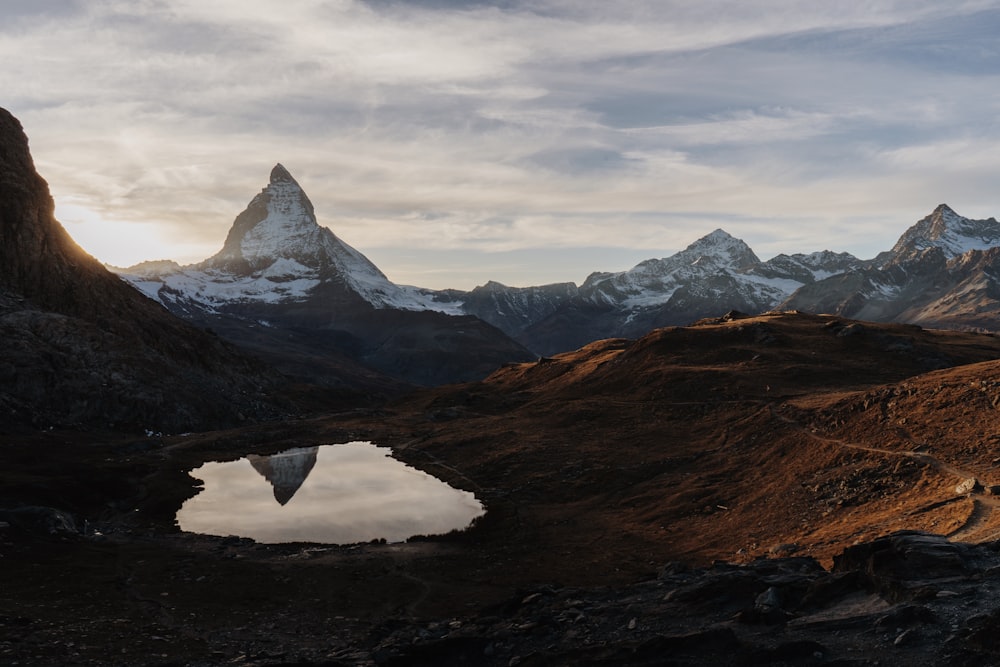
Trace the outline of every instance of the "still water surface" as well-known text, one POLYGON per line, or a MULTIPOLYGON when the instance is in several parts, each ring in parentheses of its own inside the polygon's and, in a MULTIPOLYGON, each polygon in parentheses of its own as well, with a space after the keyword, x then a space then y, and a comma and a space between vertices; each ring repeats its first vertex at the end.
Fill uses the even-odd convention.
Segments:
POLYGON ((472 493, 454 488, 391 457, 391 449, 366 442, 291 449, 271 456, 251 455, 237 461, 206 463, 189 474, 204 482, 204 490, 185 502, 177 514, 178 525, 184 531, 221 536, 236 535, 264 543, 305 541, 332 544, 347 544, 382 539, 396 543, 418 534, 441 534, 468 527, 485 509, 472 493))

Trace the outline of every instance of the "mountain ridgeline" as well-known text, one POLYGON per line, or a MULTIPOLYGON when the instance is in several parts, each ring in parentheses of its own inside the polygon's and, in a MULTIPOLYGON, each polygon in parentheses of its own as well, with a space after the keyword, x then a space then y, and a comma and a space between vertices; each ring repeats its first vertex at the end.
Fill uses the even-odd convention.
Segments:
POLYGON ((121 272, 126 279, 169 310, 256 353, 285 374, 308 382, 346 389, 361 388, 383 393, 414 385, 434 385, 480 379, 505 363, 533 359, 532 353, 497 328, 431 291, 393 284, 371 261, 317 222, 312 202, 288 171, 280 163, 271 170, 269 183, 236 218, 220 252, 200 263, 183 268, 172 262, 144 263, 121 272))
POLYGON ((943 204, 906 231, 894 247, 869 260, 827 250, 805 254, 781 254, 762 262, 748 245, 719 228, 668 258, 646 260, 624 272, 594 272, 579 286, 572 282, 516 288, 491 281, 470 291, 426 289, 392 283, 369 259, 317 222, 313 205, 290 173, 280 163, 273 168, 269 183, 236 219, 219 254, 186 268, 171 262, 148 262, 119 271, 128 281, 175 313, 255 350, 284 371, 317 380, 316 368, 300 361, 317 352, 357 365, 404 383, 427 385, 478 379, 502 363, 571 350, 598 339, 641 336, 654 328, 685 324, 734 310, 752 314, 777 309, 796 309, 877 321, 899 321, 946 328, 1000 328, 995 264, 1000 260, 1000 227, 994 218, 970 221, 943 204), (275 339, 283 339, 286 351, 275 351, 275 339))

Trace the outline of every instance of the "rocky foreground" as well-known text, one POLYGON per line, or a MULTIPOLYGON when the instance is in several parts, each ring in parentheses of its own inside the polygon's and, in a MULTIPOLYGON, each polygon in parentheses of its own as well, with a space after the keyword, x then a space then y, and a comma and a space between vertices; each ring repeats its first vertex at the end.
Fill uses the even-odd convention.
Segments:
POLYGON ((656 579, 614 589, 536 588, 480 617, 399 628, 377 643, 368 657, 377 664, 602 665, 709 665, 803 664, 844 665, 897 664, 994 664, 996 650, 1000 648, 1000 607, 993 595, 1000 585, 1000 543, 973 545, 952 543, 940 536, 916 532, 901 532, 845 549, 828 572, 810 557, 763 558, 742 566, 720 563, 704 569, 690 569, 680 564, 667 564, 656 579))
POLYGON ((901 532, 847 548, 827 571, 811 557, 765 557, 744 565, 718 563, 700 569, 669 563, 649 580, 615 587, 566 587, 556 584, 527 586, 509 597, 471 612, 420 618, 402 608, 372 613, 390 589, 425 585, 420 580, 402 581, 391 564, 403 558, 449 558, 445 549, 424 544, 344 548, 260 547, 235 539, 208 539, 182 557, 167 544, 128 544, 95 535, 83 536, 71 522, 40 512, 3 513, 3 557, 21 575, 33 576, 37 594, 14 601, 6 596, 0 609, 0 662, 11 665, 308 665, 497 665, 990 665, 1000 649, 1000 543, 964 544, 926 533, 901 532), (329 599, 338 578, 354 578, 366 602, 329 599), (29 545, 46 550, 32 567, 20 561, 29 545), (341 612, 353 605, 362 615, 341 612))

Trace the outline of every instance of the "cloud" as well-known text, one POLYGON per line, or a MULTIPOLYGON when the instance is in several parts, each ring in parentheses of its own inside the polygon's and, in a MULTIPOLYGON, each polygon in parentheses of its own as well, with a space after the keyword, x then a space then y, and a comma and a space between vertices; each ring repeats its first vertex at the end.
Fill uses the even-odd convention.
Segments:
POLYGON ((35 19, 39 17, 68 16, 76 13, 79 9, 79 2, 75 0, 6 0, 0 7, 0 18, 4 25, 17 27, 21 22, 35 19))
MULTIPOLYGON (((194 262, 218 250, 233 219, 265 182, 275 161, 288 166, 315 203, 319 219, 360 250, 417 265, 412 252, 465 251, 480 259, 472 265, 503 270, 521 251, 529 275, 539 248, 614 248, 626 253, 678 249, 718 226, 747 239, 760 254, 831 249, 870 253, 943 200, 978 212, 992 202, 990 147, 1000 140, 996 124, 999 9, 997 2, 784 3, 780 12, 763 0, 740 2, 526 0, 501 2, 289 0, 278 5, 260 0, 102 0, 95 2, 4 2, 0 19, 0 58, 13 65, 0 70, 3 103, 25 123, 39 169, 49 181, 69 227, 130 225, 155 230, 145 248, 135 236, 127 245, 138 259, 168 256, 194 262)), ((495 276, 466 274, 467 287, 495 276)))

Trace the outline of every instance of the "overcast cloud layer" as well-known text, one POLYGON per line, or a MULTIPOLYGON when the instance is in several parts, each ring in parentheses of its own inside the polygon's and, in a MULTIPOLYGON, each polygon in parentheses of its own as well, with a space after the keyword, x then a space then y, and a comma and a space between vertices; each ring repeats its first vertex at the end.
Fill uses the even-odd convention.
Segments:
POLYGON ((30 138, 35 161, 57 200, 57 215, 85 248, 102 260, 123 265, 157 257, 196 262, 218 251, 232 222, 281 161, 313 199, 319 221, 371 258, 395 281, 430 287, 471 287, 491 279, 515 285, 582 280, 591 270, 621 270, 647 258, 666 256, 719 226, 748 242, 761 255, 831 249, 867 258, 890 246, 905 228, 944 201, 969 218, 1000 214, 996 183, 1000 153, 1000 2, 875 1, 859 2, 519 0, 494 2, 307 0, 4 0, 0 5, 0 104, 20 118, 30 138))

